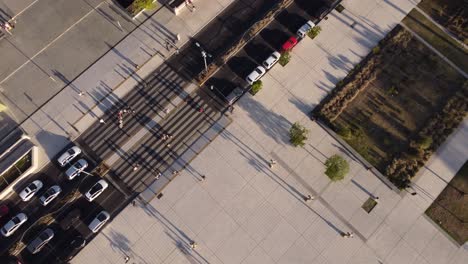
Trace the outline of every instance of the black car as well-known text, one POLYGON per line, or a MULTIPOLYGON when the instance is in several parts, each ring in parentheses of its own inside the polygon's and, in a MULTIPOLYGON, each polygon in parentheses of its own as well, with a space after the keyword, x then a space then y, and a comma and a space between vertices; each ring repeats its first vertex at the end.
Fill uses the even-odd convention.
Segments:
POLYGON ((77 208, 75 208, 66 215, 60 222, 60 226, 63 230, 67 230, 75 224, 79 219, 81 215, 81 211, 77 208))
POLYGON ((60 251, 60 255, 58 256, 57 257, 57 261, 60 263, 67 263, 85 246, 87 241, 80 235, 78 235, 73 238, 70 242, 66 243, 67 245, 64 249, 60 251))

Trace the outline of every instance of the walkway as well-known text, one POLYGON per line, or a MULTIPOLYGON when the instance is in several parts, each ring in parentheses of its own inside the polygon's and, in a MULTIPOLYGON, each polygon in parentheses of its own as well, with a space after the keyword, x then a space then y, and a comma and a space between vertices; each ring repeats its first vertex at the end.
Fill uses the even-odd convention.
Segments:
POLYGON ((254 97, 248 95, 240 100, 233 114, 233 123, 190 163, 190 167, 168 185, 159 199, 154 199, 148 204, 138 203, 125 209, 74 259, 72 263, 123 263, 125 255, 130 257, 130 263, 288 263, 330 263, 461 264, 468 259, 468 250, 455 245, 423 215, 427 207, 463 163, 462 159, 468 155, 468 147, 460 142, 467 137, 468 129, 467 122, 454 134, 428 164, 432 174, 425 170, 416 182, 422 194, 414 196, 394 192, 346 153, 343 147, 315 123, 309 121, 308 113, 363 56, 415 6, 412 0, 345 0, 343 4, 347 9, 342 13, 334 11, 320 25, 323 31, 315 40, 306 39, 297 46, 287 67, 276 66, 263 77, 264 88, 254 97), (337 153, 347 157, 351 167, 350 174, 341 182, 331 183, 323 173, 326 158, 337 153), (288 141, 288 129, 296 120, 306 125, 311 135, 304 148, 292 148, 288 141), (371 196, 379 196, 378 204, 369 215, 360 207, 371 196), (317 200, 304 202, 303 195, 318 194, 317 200), (339 234, 352 231, 356 234, 353 238, 344 238, 339 234), (273 157, 278 163, 271 169, 267 161, 273 157), (192 250, 189 245, 194 240, 198 246, 192 250), (434 175, 444 175, 445 183, 434 175))

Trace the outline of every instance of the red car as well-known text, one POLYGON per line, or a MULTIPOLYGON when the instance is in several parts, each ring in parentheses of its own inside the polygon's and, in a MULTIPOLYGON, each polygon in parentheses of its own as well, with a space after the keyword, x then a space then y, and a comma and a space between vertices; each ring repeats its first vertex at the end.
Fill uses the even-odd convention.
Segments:
POLYGON ((298 42, 297 38, 295 36, 291 36, 282 46, 282 51, 285 52, 283 51, 288 51, 292 49, 298 42))

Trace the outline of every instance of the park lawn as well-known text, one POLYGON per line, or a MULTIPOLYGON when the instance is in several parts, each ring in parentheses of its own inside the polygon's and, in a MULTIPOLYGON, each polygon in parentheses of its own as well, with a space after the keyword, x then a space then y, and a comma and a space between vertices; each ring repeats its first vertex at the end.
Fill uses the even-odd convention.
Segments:
POLYGON ((413 9, 403 20, 402 22, 412 30, 420 36, 437 50, 447 57, 451 61, 460 68, 466 72, 468 72, 468 57, 466 49, 462 45, 456 41, 433 23, 417 10, 413 9))
POLYGON ((428 216, 451 236, 455 240, 462 246, 468 239, 468 195, 467 197, 468 189, 468 160, 427 210, 426 215, 428 216))
POLYGON ((333 122, 334 126, 349 132, 339 133, 352 147, 381 172, 385 172, 386 167, 396 155, 408 149, 410 140, 414 138, 428 120, 442 108, 448 99, 463 85, 464 79, 461 75, 444 61, 416 39, 412 37, 407 44, 398 45, 394 53, 385 53, 375 79, 347 105, 343 111, 333 122))

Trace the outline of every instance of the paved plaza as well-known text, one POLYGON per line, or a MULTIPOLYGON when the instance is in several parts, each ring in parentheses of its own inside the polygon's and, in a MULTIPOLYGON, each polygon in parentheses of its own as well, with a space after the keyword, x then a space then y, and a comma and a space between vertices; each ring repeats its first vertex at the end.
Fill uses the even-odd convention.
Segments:
POLYGON ((136 206, 129 205, 76 256, 72 263, 124 263, 126 256, 130 257, 129 263, 308 263, 319 263, 458 264, 465 263, 468 256, 467 246, 458 246, 423 214, 426 209, 443 189, 466 160, 468 148, 464 143, 468 137, 468 119, 464 122, 431 159, 416 177, 413 187, 419 195, 413 196, 406 192, 395 192, 359 162, 337 141, 318 124, 309 120, 308 114, 348 71, 413 8, 417 1, 405 0, 344 0, 345 11, 341 13, 334 11, 320 23, 323 31, 315 40, 305 39, 293 50, 291 62, 285 67, 276 66, 263 77, 264 88, 254 96, 247 95, 239 101, 231 117, 233 121, 190 165, 164 189, 163 196, 146 204, 137 199, 136 206), (324 173, 324 161, 333 154, 343 155, 350 162, 350 173, 343 181, 331 183, 324 173), (301 122, 311 131, 304 148, 294 148, 289 144, 288 131, 293 122, 301 122), (369 214, 360 207, 369 197, 379 197, 377 206, 369 214), (341 232, 354 232, 354 238, 342 238, 341 232), (316 200, 305 202, 303 197, 309 194, 315 196, 316 200), (278 163, 271 168, 267 165, 270 159, 275 159, 278 163), (189 246, 194 240, 197 245, 194 249, 189 246))

